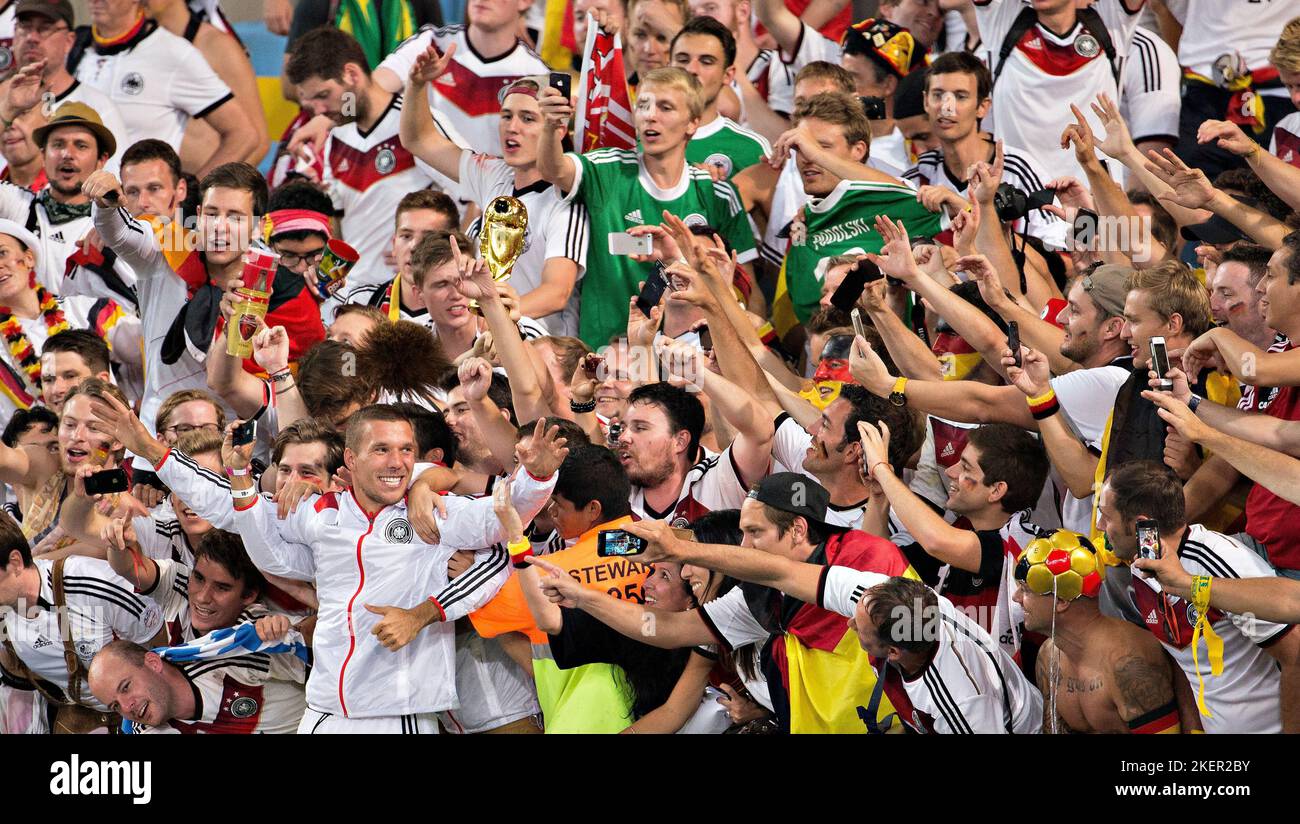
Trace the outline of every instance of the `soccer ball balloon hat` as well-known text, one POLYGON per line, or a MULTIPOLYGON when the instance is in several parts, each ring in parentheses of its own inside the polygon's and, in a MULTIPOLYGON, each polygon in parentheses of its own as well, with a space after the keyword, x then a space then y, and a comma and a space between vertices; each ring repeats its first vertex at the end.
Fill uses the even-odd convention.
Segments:
POLYGON ((1018 557, 1014 572, 1015 580, 1024 583, 1031 592, 1040 595, 1054 594, 1062 600, 1072 601, 1081 596, 1096 598, 1100 589, 1104 569, 1095 549, 1088 538, 1076 532, 1060 529, 1048 536, 1032 540, 1018 557))

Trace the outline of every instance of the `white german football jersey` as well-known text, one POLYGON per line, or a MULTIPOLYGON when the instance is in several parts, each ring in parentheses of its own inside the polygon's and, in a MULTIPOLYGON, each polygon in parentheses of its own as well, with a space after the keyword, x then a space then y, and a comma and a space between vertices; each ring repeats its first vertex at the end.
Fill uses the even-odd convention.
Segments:
MULTIPOLYGON (((1066 125, 1074 120, 1069 105, 1073 103, 1083 112, 1097 135, 1105 131, 1090 105, 1103 92, 1116 101, 1122 101, 1112 65, 1094 38, 1077 22, 1068 32, 1059 35, 1038 24, 1031 26, 1011 51, 994 86, 991 110, 982 127, 1032 155, 1048 179, 1064 176, 1086 179, 1071 149, 1060 149, 1060 137, 1066 125)), ((1025 0, 976 0, 976 13, 982 41, 976 52, 996 75, 1000 48, 1021 10, 1029 5, 1025 0)), ((1120 61, 1128 53, 1140 6, 1136 0, 1131 11, 1124 4, 1127 0, 1099 0, 1093 7, 1105 23, 1120 61)))
POLYGON ((304 686, 308 669, 302 660, 290 653, 248 653, 242 655, 174 664, 188 682, 195 695, 195 713, 192 719, 172 719, 166 726, 154 728, 136 724, 133 732, 144 734, 294 734, 306 709, 304 686))
MULTIPOLYGON (((129 582, 114 573, 106 561, 82 556, 69 556, 64 563, 63 580, 67 617, 65 621, 77 657, 87 669, 95 654, 108 643, 120 638, 147 645, 157 635, 163 624, 162 609, 152 600, 135 593, 129 582)), ((63 636, 55 610, 52 573, 53 561, 38 559, 33 561, 40 576, 37 614, 32 618, 17 610, 7 610, 4 615, 4 628, 19 658, 32 673, 67 692, 69 681, 63 636)), ((83 704, 107 712, 107 707, 95 699, 83 678, 79 690, 83 704)))
POLYGON ((872 136, 869 149, 869 155, 866 165, 900 179, 911 165, 910 155, 905 137, 900 129, 895 127, 890 133, 882 136, 872 136))
POLYGON ((387 108, 370 130, 363 133, 357 121, 332 128, 326 144, 323 180, 340 215, 342 237, 359 252, 361 258, 348 275, 348 285, 353 289, 391 281, 392 274, 384 263, 383 254, 393 235, 393 216, 402 197, 411 192, 429 187, 442 177, 402 146, 399 135, 402 95, 392 96, 387 108))
MULTIPOLYGON (((773 466, 773 472, 786 471, 799 473, 813 479, 818 480, 803 467, 804 460, 812 444, 812 435, 793 418, 783 412, 777 417, 772 448, 772 457, 777 466, 773 466)), ((845 505, 827 504, 826 523, 837 527, 859 528, 868 499, 864 499, 855 503, 845 505)))
MULTIPOLYGON (((904 179, 918 187, 928 185, 944 188, 969 200, 967 181, 958 179, 965 174, 966 169, 949 169, 941 149, 937 148, 922 153, 915 164, 904 175, 904 179)), ((1002 180, 1027 193, 1041 191, 1050 179, 1041 170, 1031 154, 1004 142, 1004 171, 1002 180)), ((1037 238, 1050 248, 1065 249, 1070 224, 1040 209, 1034 209, 1027 217, 1016 222, 1015 230, 1037 238)), ((989 151, 993 151, 990 138, 989 151)))
POLYGON ((140 33, 126 43, 101 50, 92 44, 74 68, 77 79, 103 93, 116 105, 125 125, 125 133, 115 135, 120 146, 128 146, 147 138, 161 139, 179 151, 185 128, 190 119, 203 117, 233 98, 231 91, 212 69, 201 53, 187 41, 147 21, 140 33))
POLYGON ((459 626, 456 636, 455 675, 459 708, 438 713, 439 719, 448 732, 455 734, 474 734, 488 731, 541 712, 533 679, 504 651, 498 638, 484 639, 471 629, 462 632, 459 626))
POLYGON ((690 522, 703 515, 716 510, 740 508, 748 493, 746 484, 735 464, 730 447, 719 453, 713 453, 701 447, 702 459, 687 471, 677 502, 663 512, 654 512, 646 505, 644 488, 633 484, 630 499, 632 513, 640 519, 666 520, 674 527, 687 527, 690 522))
POLYGON ((1300 167, 1300 111, 1288 115, 1278 122, 1273 133, 1270 145, 1270 152, 1293 166, 1300 167))
MULTIPOLYGON (((1042 731, 1042 696, 1007 653, 983 629, 943 596, 938 597, 938 647, 933 657, 920 673, 905 676, 896 665, 885 665, 873 658, 872 663, 884 683, 884 691, 897 711, 899 720, 915 732, 953 734, 992 733, 1030 734, 1042 731)), ((852 618, 859 600, 873 587, 889 580, 886 576, 833 565, 823 572, 819 607, 852 618)))
MULTIPOLYGON (((801 30, 791 58, 788 63, 792 75, 796 75, 800 69, 812 62, 823 61, 840 65, 843 53, 839 45, 823 35, 817 30, 801 23, 801 30)), ((783 49, 779 56, 781 60, 787 60, 783 49)))
MULTIPOLYGON (((1236 52, 1243 58, 1248 70, 1255 71, 1269 67, 1268 55, 1288 21, 1298 14, 1295 4, 1290 2, 1256 2, 1252 0, 1185 0, 1184 3, 1167 3, 1182 25, 1178 51, 1179 63, 1186 69, 1205 77, 1212 77, 1215 60, 1226 53, 1236 52)), ((1286 89, 1279 88, 1260 90, 1267 96, 1286 96, 1286 89)))
MULTIPOLYGON (((1202 645, 1198 653, 1205 688, 1204 701, 1212 716, 1200 716, 1206 733, 1281 733, 1280 674, 1278 664, 1265 649, 1293 630, 1294 626, 1263 621, 1250 614, 1236 614, 1211 609, 1207 618, 1223 643, 1223 669, 1220 675, 1211 675, 1207 649, 1202 645)), ((1180 666, 1194 691, 1199 688, 1192 646, 1193 631, 1198 615, 1192 603, 1159 590, 1159 584, 1134 573, 1129 596, 1144 624, 1180 666)), ((1189 525, 1176 554, 1189 574, 1229 578, 1272 577, 1277 573, 1258 555, 1232 538, 1197 525, 1189 525)))
MULTIPOLYGON (((483 211, 496 196, 505 195, 519 198, 527 210, 528 222, 523 252, 511 272, 510 285, 522 296, 541 286, 543 269, 547 260, 554 258, 568 259, 577 263, 579 283, 584 275, 590 222, 585 204, 571 200, 566 202, 553 185, 542 180, 518 190, 514 185, 514 171, 502 158, 466 151, 461 156, 459 175, 460 192, 483 211)), ((551 335, 577 335, 579 288, 576 282, 567 306, 560 311, 537 319, 551 335)), ((468 236, 477 241, 483 224, 481 215, 469 229, 468 236)))
POLYGON ((747 77, 772 110, 788 118, 794 107, 794 83, 796 72, 793 62, 786 63, 777 49, 762 49, 747 70, 747 77))
POLYGON ((1135 142, 1158 138, 1167 138, 1177 142, 1181 96, 1181 73, 1176 53, 1157 33, 1139 25, 1135 30, 1123 70, 1120 109, 1135 142))
POLYGON ((193 566, 193 551, 184 532, 169 505, 166 509, 172 517, 159 517, 155 514, 132 518, 132 527, 136 535, 136 540, 145 556, 160 562, 164 560, 179 562, 187 566, 193 566))
MULTIPOLYGON (((189 580, 192 573, 192 563, 184 563, 165 558, 156 560, 158 577, 153 587, 138 593, 155 601, 162 609, 169 636, 168 643, 172 646, 194 642, 197 636, 193 628, 188 590, 189 580)), ((253 622, 268 614, 268 609, 260 603, 255 602, 240 612, 238 623, 253 622)), ((144 519, 133 519, 137 522, 144 519)))
POLYGON ((507 54, 488 59, 477 53, 468 38, 465 24, 436 28, 427 25, 386 57, 379 67, 393 71, 404 83, 417 57, 426 51, 432 41, 443 54, 454 42, 456 49, 446 72, 429 85, 430 107, 446 114, 457 131, 469 141, 466 146, 491 155, 501 155, 498 126, 503 90, 520 78, 548 74, 550 70, 537 54, 520 40, 507 54))

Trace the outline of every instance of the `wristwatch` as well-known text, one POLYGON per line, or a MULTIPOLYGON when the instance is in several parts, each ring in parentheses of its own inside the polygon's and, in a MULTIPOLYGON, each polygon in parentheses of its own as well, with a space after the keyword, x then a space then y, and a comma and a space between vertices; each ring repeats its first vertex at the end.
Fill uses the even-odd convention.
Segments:
POLYGON ((1195 415, 1199 406, 1203 399, 1199 396, 1193 393, 1190 396, 1187 404, 1189 408, 1193 413, 1195 415))
POLYGON ((902 407, 906 405, 905 389, 908 379, 905 377, 898 377, 894 384, 888 399, 895 406, 902 407))

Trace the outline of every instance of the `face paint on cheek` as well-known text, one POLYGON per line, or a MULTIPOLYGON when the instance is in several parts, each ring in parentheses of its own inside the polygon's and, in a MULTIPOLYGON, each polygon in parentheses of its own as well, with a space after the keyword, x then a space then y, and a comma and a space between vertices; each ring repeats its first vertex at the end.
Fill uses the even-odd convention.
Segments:
POLYGON ((1241 313, 1245 308, 1245 301, 1240 301, 1227 307, 1226 312, 1227 314, 1232 315, 1241 313))
POLYGON ((850 370, 849 361, 838 359, 823 359, 818 365, 813 377, 814 382, 819 383, 830 381, 837 381, 843 383, 855 383, 850 370))

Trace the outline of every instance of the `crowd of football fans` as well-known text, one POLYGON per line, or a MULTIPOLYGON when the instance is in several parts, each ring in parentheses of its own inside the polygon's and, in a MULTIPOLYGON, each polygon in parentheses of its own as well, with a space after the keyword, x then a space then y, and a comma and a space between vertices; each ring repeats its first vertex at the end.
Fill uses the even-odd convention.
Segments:
POLYGON ((430 0, 268 1, 264 25, 286 38, 280 90, 300 111, 275 144, 249 53, 214 0, 98 0, 79 22, 68 0, 9 0, 0 11, 0 483, 0 732, 354 733, 1297 732, 1300 728, 1300 355, 1300 63, 1300 7, 1283 0, 890 0, 860 22, 844 0, 470 0, 454 26, 430 0))

